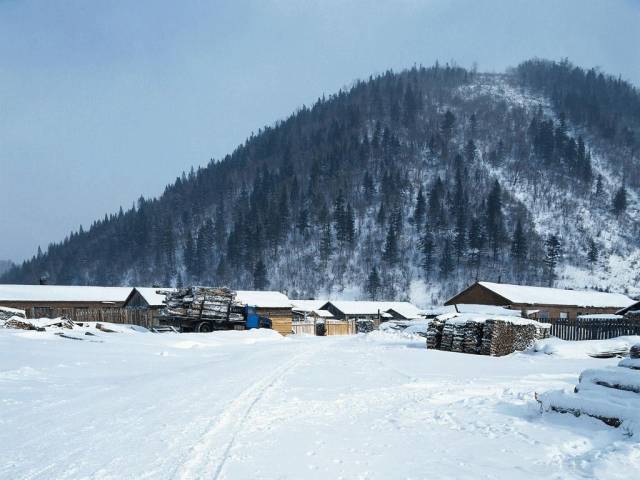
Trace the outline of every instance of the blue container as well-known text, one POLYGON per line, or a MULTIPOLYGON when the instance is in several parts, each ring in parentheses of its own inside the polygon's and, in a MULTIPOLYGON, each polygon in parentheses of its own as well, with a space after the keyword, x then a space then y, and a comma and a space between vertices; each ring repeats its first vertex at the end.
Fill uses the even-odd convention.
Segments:
POLYGON ((246 327, 248 329, 259 328, 260 326, 259 316, 256 314, 255 307, 245 306, 244 309, 245 309, 246 327))

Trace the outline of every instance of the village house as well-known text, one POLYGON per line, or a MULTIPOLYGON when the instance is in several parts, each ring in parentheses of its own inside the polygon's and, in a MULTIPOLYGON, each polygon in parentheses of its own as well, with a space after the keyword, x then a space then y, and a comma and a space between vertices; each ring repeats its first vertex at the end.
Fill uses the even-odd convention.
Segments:
POLYGON ((616 314, 619 315, 631 317, 640 319, 640 301, 637 301, 632 304, 628 306, 617 311, 616 314))
POLYGON ((165 298, 164 294, 156 293, 159 291, 175 291, 176 289, 171 288, 149 287, 134 287, 131 291, 124 303, 124 308, 133 309, 141 309, 160 310, 166 306, 164 302, 165 298))
POLYGON ((337 300, 326 302, 320 309, 327 310, 337 319, 344 320, 353 320, 358 321, 367 320, 374 321, 377 325, 382 321, 392 320, 393 319, 408 320, 421 318, 421 310, 409 302, 360 301, 343 301, 337 300))
POLYGON ((292 308, 292 304, 287 295, 276 291, 259 291, 237 290, 235 300, 244 306, 255 307, 257 315, 270 318, 272 325, 272 329, 277 331, 283 335, 289 335, 292 331, 292 321, 293 315, 292 308))
POLYGON ((130 287, 69 286, 53 285, 21 285, 1 284, 0 289, 0 306, 17 308, 25 311, 27 318, 55 318, 64 316, 75 321, 98 321, 117 322, 121 321, 124 313, 123 306, 132 291, 130 287))
POLYGON ((500 306, 515 310, 521 310, 526 316, 542 320, 552 318, 563 318, 576 319, 579 315, 612 314, 634 304, 633 300, 623 294, 592 291, 573 290, 486 282, 477 282, 472 285, 445 302, 445 305, 468 304, 476 304, 500 306))
POLYGON ((294 321, 304 321, 318 319, 331 319, 335 317, 327 310, 323 310, 322 307, 328 302, 325 300, 291 300, 293 316, 294 321))

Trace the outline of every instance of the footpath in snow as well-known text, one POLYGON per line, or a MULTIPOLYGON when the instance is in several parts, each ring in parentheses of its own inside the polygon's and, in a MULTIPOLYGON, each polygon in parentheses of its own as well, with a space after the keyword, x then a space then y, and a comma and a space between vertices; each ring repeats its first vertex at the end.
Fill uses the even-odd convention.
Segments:
POLYGON ((511 479, 547 478, 568 479, 627 479, 640 472, 640 442, 596 420, 557 414, 541 415, 533 393, 574 386, 582 369, 616 365, 618 359, 594 359, 585 355, 589 347, 564 349, 558 343, 537 353, 521 353, 499 358, 426 350, 424 339, 382 332, 346 337, 282 337, 273 331, 221 332, 210 334, 152 334, 123 328, 118 334, 95 331, 82 342, 49 333, 0 329, 0 478, 181 479, 363 478, 378 479, 402 478, 511 479))

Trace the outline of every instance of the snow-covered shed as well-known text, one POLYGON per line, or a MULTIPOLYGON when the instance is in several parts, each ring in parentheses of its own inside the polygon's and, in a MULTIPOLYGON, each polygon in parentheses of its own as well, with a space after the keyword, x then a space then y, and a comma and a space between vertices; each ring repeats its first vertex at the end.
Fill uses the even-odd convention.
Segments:
POLYGON ((322 307, 328 302, 325 300, 291 300, 293 316, 294 320, 317 319, 322 319, 333 318, 333 315, 327 310, 323 310, 322 307))
POLYGON ((343 320, 370 320, 383 321, 393 319, 411 319, 420 318, 421 311, 411 303, 407 302, 365 301, 352 301, 332 300, 324 304, 320 309, 330 311, 335 318, 343 320))
POLYGON ((157 292, 162 291, 176 291, 172 288, 144 287, 134 287, 124 303, 124 308, 152 309, 156 310, 165 307, 164 301, 165 295, 157 292))
POLYGON ((64 316, 76 321, 117 321, 121 316, 124 303, 131 292, 131 287, 72 286, 54 285, 23 285, 1 284, 0 289, 0 305, 24 310, 28 318, 38 318, 42 317, 53 318, 64 316))
POLYGON ((267 317, 271 319, 273 329, 284 335, 290 334, 292 330, 292 303, 286 295, 277 291, 261 291, 237 290, 235 300, 243 305, 255 308, 258 315, 267 317))
POLYGON ((634 302, 634 303, 615 312, 618 315, 629 315, 635 317, 640 317, 640 301, 639 301, 634 302))
POLYGON ((575 290, 486 282, 477 282, 447 301, 444 305, 469 304, 479 304, 501 306, 516 310, 538 310, 530 316, 541 319, 548 318, 566 318, 575 319, 578 315, 595 314, 611 314, 634 303, 635 302, 624 294, 583 290, 575 290))

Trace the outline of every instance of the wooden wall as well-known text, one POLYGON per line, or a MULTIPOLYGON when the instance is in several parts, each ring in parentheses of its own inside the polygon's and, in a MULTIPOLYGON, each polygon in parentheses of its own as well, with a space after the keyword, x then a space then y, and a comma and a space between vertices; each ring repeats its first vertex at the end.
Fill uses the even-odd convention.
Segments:
POLYGON ((256 308, 256 312, 258 315, 270 318, 272 323, 272 329, 277 331, 283 335, 288 335, 292 333, 292 318, 293 316, 291 308, 280 308, 276 309, 272 308, 256 308))
POLYGON ((26 318, 50 318, 65 317, 77 322, 101 322, 133 324, 143 326, 148 328, 157 325, 156 310, 146 309, 131 309, 123 308, 121 304, 108 305, 100 302, 89 303, 85 302, 3 302, 2 306, 25 310, 26 318))

